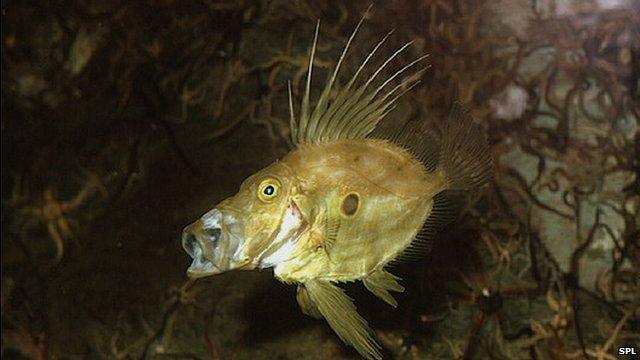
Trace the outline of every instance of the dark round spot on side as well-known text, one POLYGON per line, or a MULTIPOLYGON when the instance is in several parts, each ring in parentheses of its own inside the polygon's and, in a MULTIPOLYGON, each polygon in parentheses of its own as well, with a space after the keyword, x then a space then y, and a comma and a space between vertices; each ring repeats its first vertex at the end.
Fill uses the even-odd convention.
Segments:
POLYGON ((348 216, 351 216, 355 214, 358 208, 359 204, 359 197, 358 195, 354 193, 350 193, 343 199, 341 208, 343 213, 348 216))

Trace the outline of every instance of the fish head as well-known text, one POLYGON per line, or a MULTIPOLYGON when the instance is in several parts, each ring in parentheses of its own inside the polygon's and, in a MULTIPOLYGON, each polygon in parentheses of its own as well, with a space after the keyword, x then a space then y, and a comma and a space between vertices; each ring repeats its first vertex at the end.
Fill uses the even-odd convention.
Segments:
MULTIPOLYGON (((290 168, 282 163, 276 162, 246 179, 242 184, 237 194, 224 200, 193 223, 184 228, 182 236, 182 247, 194 260, 187 271, 188 277, 195 278, 209 276, 236 269, 250 270, 257 267, 259 255, 271 244, 279 231, 290 205, 295 186, 295 178, 290 168)), ((302 224, 300 217, 296 217, 297 224, 302 224)))

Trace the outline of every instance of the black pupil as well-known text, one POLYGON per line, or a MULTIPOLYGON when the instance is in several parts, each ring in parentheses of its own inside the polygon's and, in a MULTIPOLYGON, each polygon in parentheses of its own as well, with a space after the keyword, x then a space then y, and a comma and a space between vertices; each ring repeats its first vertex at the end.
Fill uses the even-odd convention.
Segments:
POLYGON ((272 185, 268 185, 268 186, 264 188, 264 194, 270 196, 274 194, 275 190, 275 189, 272 185))

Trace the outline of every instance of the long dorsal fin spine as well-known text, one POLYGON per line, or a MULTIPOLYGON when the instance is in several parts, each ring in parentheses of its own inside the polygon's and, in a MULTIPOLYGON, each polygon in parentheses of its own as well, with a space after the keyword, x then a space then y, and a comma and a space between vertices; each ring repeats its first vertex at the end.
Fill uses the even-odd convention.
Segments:
MULTIPOLYGON (((416 61, 398 71, 389 79, 388 79, 380 86, 375 90, 366 96, 364 101, 360 101, 355 103, 343 117, 351 121, 343 121, 340 127, 336 132, 336 134, 340 134, 344 132, 350 133, 349 129, 358 128, 359 120, 354 120, 358 115, 362 113, 364 109, 370 108, 369 106, 373 100, 378 94, 384 86, 394 79, 404 71, 422 59, 418 59, 416 61)), ((390 62, 412 43, 411 40, 395 52, 384 62, 359 90, 363 92, 368 88, 371 83, 386 66, 390 62)), ((381 119, 374 119, 375 125, 381 119)), ((382 102, 376 101, 377 107, 382 102)), ((393 92, 389 92, 387 96, 391 94, 393 92)), ((364 112, 365 116, 368 112, 364 112)))
POLYGON ((374 48, 368 55, 357 70, 352 78, 347 85, 346 88, 348 90, 352 87, 356 80, 356 79, 361 72, 380 47, 384 44, 389 37, 394 31, 395 30, 391 30, 378 42, 374 48))
MULTIPOLYGON (((350 118, 350 115, 357 113, 357 111, 368 104, 374 96, 368 95, 365 99, 369 100, 367 101, 358 102, 359 98, 385 67, 404 50, 414 42, 410 40, 397 50, 383 62, 373 74, 369 77, 367 81, 356 90, 357 95, 350 105, 350 106, 344 109, 344 114, 340 118, 350 118), (357 109, 352 110, 353 106, 357 109), (361 107, 357 105, 361 103, 361 107)), ((343 133, 345 126, 351 122, 346 121, 342 121, 339 125, 334 128, 330 135, 330 138, 335 138, 339 134, 343 133)))
POLYGON ((343 133, 343 130, 347 124, 347 121, 344 121, 348 113, 351 108, 357 105, 360 100, 365 89, 362 87, 356 89, 352 96, 345 103, 342 108, 337 111, 335 115, 338 121, 336 125, 328 130, 328 139, 334 139, 338 137, 339 134, 343 133))
MULTIPOLYGON (((345 130, 348 133, 354 133, 355 137, 363 137, 369 134, 381 119, 381 114, 391 105, 405 93, 418 83, 415 79, 421 75, 426 69, 422 69, 413 75, 406 78, 400 83, 382 97, 372 102, 373 98, 378 94, 375 92, 369 95, 371 98, 368 103, 368 105, 360 109, 360 111, 351 117, 352 121, 350 122, 345 130), (388 102, 387 99, 397 91, 405 86, 406 88, 388 102), (408 87, 407 86, 412 81, 416 81, 408 87)), ((406 70, 407 66, 401 70, 406 70)), ((395 77, 400 72, 396 72, 395 77)))
POLYGON ((316 26, 314 38, 309 61, 306 83, 305 92, 303 99, 301 110, 300 122, 297 131, 297 142, 303 142, 306 136, 307 131, 307 127, 309 120, 309 103, 311 82, 313 65, 317 44, 318 34, 319 32, 320 20, 318 20, 316 26))
POLYGON ((294 144, 296 142, 297 130, 297 124, 295 115, 291 85, 291 81, 288 81, 288 97, 290 116, 290 129, 291 139, 294 144))
MULTIPOLYGON (((419 79, 426 70, 428 68, 424 68, 420 70, 402 80, 402 82, 397 85, 378 100, 376 104, 385 104, 385 108, 390 105, 394 103, 407 92, 415 86, 420 83, 419 79), (389 100, 387 100, 390 96, 394 95, 399 89, 403 89, 399 93, 389 100)), ((368 114, 364 113, 364 117, 367 118, 368 114)))
POLYGON ((388 109, 381 114, 380 119, 381 120, 385 118, 388 114, 389 113, 394 110, 397 106, 397 104, 392 104, 388 109))
MULTIPOLYGON (((368 118, 372 120, 370 122, 374 125, 382 118, 369 116, 380 107, 380 114, 391 104, 396 101, 399 97, 403 95, 406 91, 401 92, 400 96, 397 96, 387 103, 388 104, 382 105, 386 100, 399 89, 404 87, 416 78, 422 75, 426 69, 422 69, 405 79, 382 97, 372 103, 370 103, 382 89, 398 76, 411 67, 428 56, 427 54, 413 61, 397 71, 374 91, 369 95, 370 99, 365 107, 361 108, 357 113, 353 114, 352 119, 345 131, 349 132, 350 129, 357 128, 361 126, 360 122, 368 118)), ((358 136, 366 136, 372 129, 364 134, 358 130, 358 136)))
POLYGON ((335 67, 335 68, 321 95, 315 108, 311 116, 310 127, 307 135, 312 134, 316 131, 320 117, 326 112, 328 100, 329 100, 331 90, 335 81, 340 68, 345 58, 347 52, 352 42, 365 18, 366 12, 360 20, 349 38, 335 67))
POLYGON ((362 87, 366 89, 375 79, 380 72, 396 57, 403 51, 412 44, 413 44, 413 40, 406 43, 392 54, 372 75, 362 87))
MULTIPOLYGON (((344 121, 340 124, 340 128, 336 132, 337 136, 343 133, 348 134, 344 137, 351 138, 357 138, 350 132, 359 125, 359 121, 355 117, 359 114, 365 109, 377 106, 374 100, 374 94, 370 93, 365 96, 362 100, 360 100, 353 105, 344 116, 344 118, 352 120, 348 121, 344 121)), ((361 89, 362 90, 366 89, 363 86, 361 89)))
MULTIPOLYGON (((381 90, 398 76, 402 74, 405 71, 410 68, 414 65, 428 57, 429 57, 429 54, 426 54, 412 61, 397 71, 377 88, 374 92, 376 96, 381 90)), ((424 72, 426 69, 421 69, 420 71, 424 72)), ((390 92, 391 93, 394 91, 390 92)), ((388 93, 387 96, 389 95, 388 93)))
POLYGON ((370 87, 387 66, 414 42, 409 41, 396 50, 376 67, 372 74, 362 81, 358 81, 360 75, 375 53, 388 38, 392 31, 385 35, 366 57, 344 88, 340 89, 336 85, 340 69, 342 68, 349 50, 366 16, 366 12, 349 37, 335 66, 328 78, 314 108, 310 108, 310 99, 313 65, 316 53, 319 33, 319 21, 316 25, 313 43, 310 53, 305 88, 299 116, 294 115, 292 92, 289 89, 289 100, 291 131, 291 138, 294 145, 300 145, 306 143, 318 143, 342 139, 365 138, 374 130, 379 122, 393 107, 398 98, 416 83, 416 77, 421 76, 424 70, 420 70, 409 76, 404 77, 403 73, 428 56, 422 56, 397 70, 389 77, 381 81, 373 90, 370 87), (388 85, 402 76, 400 84, 389 91, 385 90, 388 85), (339 90, 333 89, 335 85, 339 90))
POLYGON ((340 110, 343 104, 350 98, 349 95, 352 94, 351 89, 361 72, 380 47, 388 38, 393 33, 393 29, 385 35, 376 45, 359 67, 342 91, 329 107, 323 118, 327 119, 323 123, 322 129, 320 132, 320 136, 321 140, 326 140, 327 136, 327 129, 331 129, 335 121, 340 121, 339 117, 335 116, 338 110, 340 110))

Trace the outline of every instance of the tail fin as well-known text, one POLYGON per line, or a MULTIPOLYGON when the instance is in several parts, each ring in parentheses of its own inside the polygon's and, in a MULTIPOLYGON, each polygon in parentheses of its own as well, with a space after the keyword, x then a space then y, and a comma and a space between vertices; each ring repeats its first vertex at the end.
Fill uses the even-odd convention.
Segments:
POLYGON ((444 172, 449 190, 472 190, 480 187, 490 181, 492 177, 492 160, 487 142, 481 129, 473 123, 473 119, 469 112, 462 108, 460 104, 455 103, 448 120, 443 131, 438 159, 438 167, 444 172))

